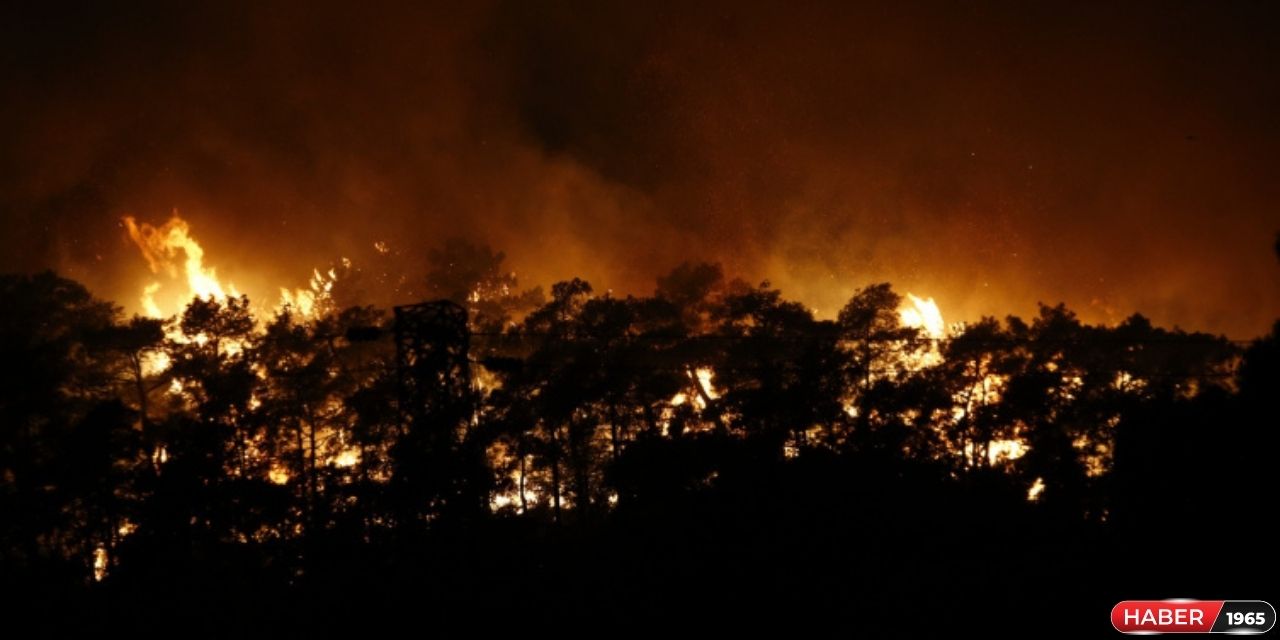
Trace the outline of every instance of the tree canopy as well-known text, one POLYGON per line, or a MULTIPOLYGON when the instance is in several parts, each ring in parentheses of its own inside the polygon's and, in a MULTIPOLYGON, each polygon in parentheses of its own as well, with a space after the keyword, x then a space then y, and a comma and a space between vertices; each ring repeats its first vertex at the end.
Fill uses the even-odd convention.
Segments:
MULTIPOLYGON (((1023 583, 1057 594, 1088 571, 1117 580, 1116 590, 1181 580, 1157 556, 1184 543, 1260 544, 1274 533, 1257 520, 1239 519, 1273 482, 1280 323, 1269 336, 1243 345, 1212 335, 1159 328, 1138 314, 1114 326, 1088 326, 1063 306, 1043 306, 1035 318, 984 318, 936 339, 901 323, 899 294, 886 282, 859 289, 834 320, 822 320, 772 286, 727 282, 719 265, 686 263, 659 279, 653 297, 614 297, 577 278, 525 293, 492 250, 453 242, 431 254, 427 291, 462 308, 463 333, 399 326, 387 310, 350 306, 307 320, 286 309, 259 320, 247 298, 194 299, 177 318, 129 318, 73 281, 51 274, 0 276, 0 570, 8 590, 71 594, 91 604, 144 595, 113 615, 190 615, 209 602, 264 621, 270 608, 320 612, 325 602, 410 602, 418 592, 437 616, 487 605, 549 623, 563 610, 577 623, 642 611, 746 616, 751 607, 834 620, 848 598, 901 607, 908 598, 957 598, 938 613, 944 622, 974 601, 973 584, 1024 602, 1023 583), (413 330, 413 347, 464 360, 458 369, 406 357, 404 333, 413 330)), ((1199 580, 1235 575, 1207 566, 1188 575, 1199 580)))

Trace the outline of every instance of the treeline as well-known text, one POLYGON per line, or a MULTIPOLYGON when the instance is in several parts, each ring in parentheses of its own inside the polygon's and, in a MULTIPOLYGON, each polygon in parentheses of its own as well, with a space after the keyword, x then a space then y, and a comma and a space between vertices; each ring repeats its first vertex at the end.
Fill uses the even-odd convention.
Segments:
POLYGON ((432 592, 435 604, 481 600, 538 618, 559 609, 611 612, 691 607, 690 580, 724 597, 745 583, 773 585, 736 603, 804 602, 836 611, 851 597, 953 597, 971 580, 1007 571, 1029 582, 986 586, 1017 595, 1026 584, 1062 584, 1076 562, 1103 563, 1117 549, 1147 577, 1177 578, 1131 550, 1188 542, 1255 541, 1269 535, 1253 516, 1274 482, 1280 328, 1251 344, 1156 327, 1139 315, 1111 327, 1086 325, 1064 306, 1042 307, 1035 318, 981 319, 937 339, 900 322, 901 297, 886 283, 859 289, 834 320, 822 320, 769 286, 727 280, 715 265, 687 264, 660 278, 653 296, 616 298, 577 279, 523 292, 496 253, 456 243, 432 253, 427 290, 464 308, 469 337, 419 336, 463 360, 406 368, 398 362, 393 314, 332 299, 319 317, 303 318, 287 309, 253 315, 248 299, 196 300, 174 319, 128 318, 78 284, 52 274, 0 276, 0 571, 8 589, 89 599, 112 593, 144 617, 155 611, 126 595, 215 583, 188 607, 253 607, 235 593, 308 593, 305 608, 324 602, 315 585, 411 585, 432 592))

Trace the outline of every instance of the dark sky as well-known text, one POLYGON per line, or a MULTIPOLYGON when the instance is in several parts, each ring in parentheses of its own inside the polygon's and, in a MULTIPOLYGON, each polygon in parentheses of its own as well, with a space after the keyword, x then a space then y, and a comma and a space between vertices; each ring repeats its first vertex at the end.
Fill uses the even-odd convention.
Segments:
POLYGON ((878 280, 937 299, 948 319, 1033 312, 1035 303, 1064 301, 1088 320, 1112 321, 1139 310, 1159 323, 1251 337, 1280 317, 1280 267, 1271 248, 1280 225, 1280 11, 1274 2, 1071 3, 781 3, 459 3, 444 8, 311 2, 260 7, 258 3, 8 3, 0 12, 0 270, 54 267, 129 305, 147 272, 117 220, 126 213, 161 223, 175 207, 190 221, 220 273, 248 291, 303 283, 311 268, 342 256, 371 265, 377 240, 415 259, 446 236, 467 236, 505 250, 524 282, 545 284, 577 274, 617 292, 649 293, 653 277, 685 259, 721 261, 731 273, 772 282, 829 317, 855 288, 878 280))

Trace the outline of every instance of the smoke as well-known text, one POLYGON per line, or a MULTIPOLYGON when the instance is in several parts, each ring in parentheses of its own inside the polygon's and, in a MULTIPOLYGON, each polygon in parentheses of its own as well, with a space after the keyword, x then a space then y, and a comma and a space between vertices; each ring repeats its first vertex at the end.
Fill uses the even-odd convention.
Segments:
POLYGON ((525 285, 582 275, 600 290, 648 294, 655 277, 686 259, 720 261, 730 274, 766 279, 830 317, 856 287, 882 280, 937 301, 949 321, 984 314, 1031 313, 1036 302, 1065 301, 1087 319, 1108 322, 1140 310, 1158 322, 1252 337, 1280 314, 1280 275, 1269 249, 1277 227, 1277 53, 1269 44, 1267 7, 1036 5, 858 7, 843 3, 744 7, 739 3, 498 3, 435 7, 331 3, 189 6, 140 3, 122 7, 9 7, 0 34, 10 44, 0 63, 0 209, 7 226, 0 269, 55 267, 122 303, 131 304, 148 272, 119 221, 126 214, 159 224, 178 208, 221 276, 253 297, 304 284, 312 269, 348 256, 356 266, 422 272, 427 248, 458 235, 504 250, 525 285))

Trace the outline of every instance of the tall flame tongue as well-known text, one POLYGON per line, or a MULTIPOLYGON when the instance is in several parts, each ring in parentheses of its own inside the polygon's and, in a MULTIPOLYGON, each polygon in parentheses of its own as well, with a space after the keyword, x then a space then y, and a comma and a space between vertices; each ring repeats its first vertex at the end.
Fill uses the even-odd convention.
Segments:
POLYGON ((940 310, 933 298, 921 298, 907 292, 907 303, 899 311, 900 320, 904 326, 920 329, 928 338, 940 339, 945 337, 946 329, 940 310))
MULTIPOLYGON (((138 222, 131 216, 123 218, 130 237, 140 250, 153 274, 164 275, 170 280, 185 285, 176 293, 165 295, 161 302, 160 294, 173 288, 160 281, 154 281, 144 285, 139 303, 148 317, 163 318, 179 312, 194 298, 223 300, 229 297, 238 297, 240 293, 233 284, 220 282, 214 268, 205 264, 205 251, 191 233, 189 224, 175 213, 167 222, 159 226, 138 222)), ((307 287, 292 289, 281 287, 277 310, 287 308, 299 316, 309 318, 322 315, 332 306, 332 289, 339 275, 334 267, 325 271, 314 269, 307 287)), ((343 257, 342 268, 350 268, 350 262, 343 257)))
POLYGON ((908 366, 915 369, 937 365, 942 359, 938 341, 946 337, 946 327, 939 309, 933 298, 922 298, 907 292, 903 306, 898 310, 902 326, 918 329, 920 337, 930 340, 923 351, 912 353, 906 356, 908 366))
MULTIPOLYGON (((138 224, 132 216, 125 217, 124 222, 131 238, 139 248, 154 274, 167 273, 171 279, 185 278, 187 291, 177 296, 178 306, 184 305, 194 297, 224 300, 229 296, 238 296, 239 292, 229 282, 225 287, 218 280, 215 269, 204 265, 204 250, 190 234, 189 224, 175 213, 169 221, 158 227, 145 223, 138 224), (179 252, 183 256, 179 262, 179 252)), ((163 285, 159 282, 152 282, 144 287, 141 303, 147 315, 158 318, 166 316, 155 297, 163 285)))

